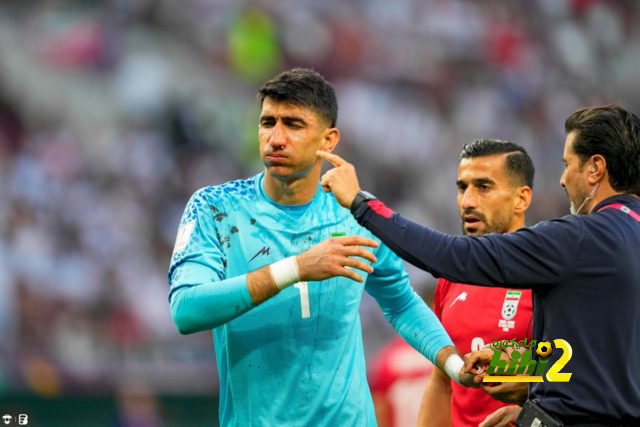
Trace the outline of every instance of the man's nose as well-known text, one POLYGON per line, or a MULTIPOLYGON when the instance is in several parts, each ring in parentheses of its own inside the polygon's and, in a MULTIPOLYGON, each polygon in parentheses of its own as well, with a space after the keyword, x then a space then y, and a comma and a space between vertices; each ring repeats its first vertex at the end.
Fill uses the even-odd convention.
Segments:
POLYGON ((275 147, 281 147, 286 145, 287 141, 286 137, 286 133, 282 124, 280 123, 276 123, 272 130, 269 140, 269 144, 275 147))
POLYGON ((566 169, 565 169, 562 174, 560 179, 560 183, 559 183, 561 187, 566 188, 565 181, 566 169))
POLYGON ((466 189, 462 195, 461 206, 464 209, 470 209, 477 208, 477 200, 474 193, 471 189, 466 189))

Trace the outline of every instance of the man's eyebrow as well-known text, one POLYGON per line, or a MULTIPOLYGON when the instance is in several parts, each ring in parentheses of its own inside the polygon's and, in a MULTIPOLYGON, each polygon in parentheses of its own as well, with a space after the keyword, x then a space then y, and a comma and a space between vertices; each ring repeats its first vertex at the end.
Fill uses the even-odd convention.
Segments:
POLYGON ((303 124, 307 124, 307 123, 303 118, 295 116, 282 116, 282 119, 283 121, 291 123, 291 122, 303 124))
POLYGON ((475 185, 486 184, 495 184, 495 180, 492 179, 487 177, 482 177, 480 178, 475 178, 471 180, 475 185))
MULTIPOLYGON (((295 116, 281 116, 282 121, 289 123, 297 123, 301 124, 306 125, 307 123, 303 118, 295 116)), ((264 115, 260 117, 260 122, 271 121, 275 121, 277 117, 270 115, 264 115)))

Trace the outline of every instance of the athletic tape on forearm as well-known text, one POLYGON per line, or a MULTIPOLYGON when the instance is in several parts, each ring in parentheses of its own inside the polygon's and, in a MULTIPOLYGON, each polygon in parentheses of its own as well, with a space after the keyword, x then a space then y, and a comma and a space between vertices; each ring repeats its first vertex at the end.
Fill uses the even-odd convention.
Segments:
POLYGON ((297 257, 293 256, 274 263, 270 265, 270 273, 277 287, 281 290, 298 282, 300 282, 299 270, 296 258, 297 257))
POLYGON ((459 372, 464 365, 464 362, 460 356, 456 354, 451 354, 447 359, 445 363, 445 371, 449 377, 453 379, 459 384, 461 384, 459 378, 459 372))

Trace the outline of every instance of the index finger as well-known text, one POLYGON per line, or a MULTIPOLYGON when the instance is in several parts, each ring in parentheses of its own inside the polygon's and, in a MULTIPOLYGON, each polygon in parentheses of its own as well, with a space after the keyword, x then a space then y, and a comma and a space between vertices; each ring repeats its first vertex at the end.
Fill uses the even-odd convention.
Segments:
POLYGON ((375 240, 355 235, 357 236, 347 236, 333 237, 341 244, 347 246, 353 246, 357 245, 362 246, 366 246, 375 248, 379 246, 379 242, 375 240))
POLYGON ((346 161, 339 156, 334 154, 318 150, 316 153, 319 157, 324 159, 331 163, 334 167, 338 167, 343 165, 347 163, 346 161))

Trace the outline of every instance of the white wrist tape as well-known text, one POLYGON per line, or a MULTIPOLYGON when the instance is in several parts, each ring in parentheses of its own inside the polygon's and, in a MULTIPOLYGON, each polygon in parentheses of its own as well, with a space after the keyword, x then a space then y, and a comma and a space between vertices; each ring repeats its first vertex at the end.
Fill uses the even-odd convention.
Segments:
POLYGON ((456 354, 451 354, 447 359, 445 363, 445 371, 449 377, 456 381, 459 384, 461 384, 459 378, 459 372, 464 365, 464 362, 460 356, 456 354))
POLYGON ((277 287, 281 290, 294 284, 300 282, 300 278, 298 264, 295 256, 290 257, 274 263, 270 265, 270 273, 277 287))

